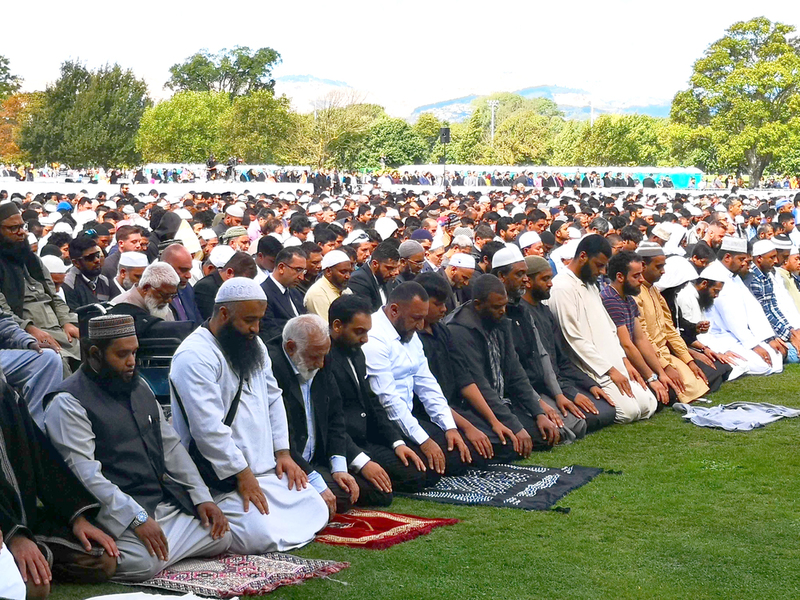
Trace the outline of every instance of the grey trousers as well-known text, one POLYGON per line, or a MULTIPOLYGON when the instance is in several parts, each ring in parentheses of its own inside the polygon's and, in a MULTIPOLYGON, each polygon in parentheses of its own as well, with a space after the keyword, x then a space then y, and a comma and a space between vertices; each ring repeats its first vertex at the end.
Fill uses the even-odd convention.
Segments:
POLYGON ((22 350, 2 349, 0 353, 0 367, 8 383, 12 386, 21 390, 31 415, 35 423, 44 431, 44 412, 42 402, 45 395, 54 389, 63 379, 63 365, 61 357, 52 350, 46 349, 40 354, 32 350, 22 350))

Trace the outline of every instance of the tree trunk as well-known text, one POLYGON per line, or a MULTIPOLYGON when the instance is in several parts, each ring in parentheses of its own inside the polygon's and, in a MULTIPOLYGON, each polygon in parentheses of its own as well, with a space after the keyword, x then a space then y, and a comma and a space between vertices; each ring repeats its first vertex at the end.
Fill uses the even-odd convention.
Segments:
POLYGON ((772 154, 762 155, 754 148, 750 148, 745 152, 745 156, 747 164, 747 170, 749 177, 749 187, 753 189, 757 188, 759 184, 764 171, 772 160, 772 154))

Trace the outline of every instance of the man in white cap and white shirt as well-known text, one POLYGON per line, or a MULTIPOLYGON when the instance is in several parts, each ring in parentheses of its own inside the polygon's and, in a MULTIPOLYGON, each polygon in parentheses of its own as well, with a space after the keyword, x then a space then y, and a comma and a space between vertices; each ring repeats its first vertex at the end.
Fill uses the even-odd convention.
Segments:
POLYGON ((345 289, 349 281, 352 270, 352 263, 348 255, 340 250, 333 250, 323 256, 321 265, 322 275, 309 289, 304 298, 304 305, 309 312, 318 315, 327 321, 329 308, 332 302, 344 293, 352 293, 345 289))
POLYGON ((782 372, 783 366, 783 352, 780 350, 786 346, 776 335, 760 304, 742 280, 740 276, 746 268, 748 254, 747 239, 724 236, 718 253, 720 262, 728 271, 728 277, 717 299, 709 311, 710 328, 708 332, 724 350, 711 347, 717 352, 729 350, 745 358, 751 367, 750 372, 758 371, 759 362, 755 360, 754 353, 769 368, 758 374, 769 374, 782 372))
POLYGON ((267 307, 267 299, 262 288, 250 278, 235 277, 224 282, 216 296, 213 314, 207 325, 199 328, 182 343, 173 359, 170 375, 174 424, 182 442, 206 466, 200 468, 218 504, 228 519, 232 536, 231 552, 242 554, 260 554, 265 552, 290 550, 307 544, 328 521, 328 509, 320 494, 308 485, 308 478, 290 456, 288 424, 282 394, 273 375, 270 358, 259 336, 259 324, 267 307))
POLYGON ((539 234, 534 231, 526 231, 519 236, 518 243, 523 256, 537 256, 544 257, 544 247, 539 234))
POLYGON ((215 226, 213 228, 214 231, 220 239, 228 228, 236 226, 241 226, 243 221, 244 211, 242 207, 238 204, 231 204, 226 207, 223 219, 215 226))
POLYGON ((139 252, 122 252, 119 257, 118 272, 112 281, 112 285, 117 291, 116 295, 123 294, 137 285, 145 269, 148 265, 148 260, 146 254, 139 252))
POLYGON ((446 303, 448 314, 456 308, 470 299, 468 291, 468 285, 475 271, 475 259, 472 255, 465 253, 457 253, 452 255, 447 266, 439 270, 439 273, 443 275, 449 284, 452 292, 446 303))

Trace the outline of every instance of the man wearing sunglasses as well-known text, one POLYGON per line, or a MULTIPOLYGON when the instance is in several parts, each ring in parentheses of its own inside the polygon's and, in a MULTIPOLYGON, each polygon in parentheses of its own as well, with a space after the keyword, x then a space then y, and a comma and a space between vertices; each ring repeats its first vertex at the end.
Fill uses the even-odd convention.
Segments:
POLYGON ((74 311, 83 306, 90 304, 105 302, 115 295, 116 290, 111 287, 107 278, 101 274, 103 263, 103 256, 102 251, 94 237, 84 233, 79 235, 69 244, 69 253, 73 266, 67 272, 63 286, 67 303, 70 309, 74 311))

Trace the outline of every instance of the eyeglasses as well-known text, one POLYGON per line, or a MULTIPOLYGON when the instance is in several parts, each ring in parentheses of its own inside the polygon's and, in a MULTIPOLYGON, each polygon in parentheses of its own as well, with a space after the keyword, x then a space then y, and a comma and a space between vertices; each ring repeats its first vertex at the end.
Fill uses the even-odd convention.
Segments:
POLYGON ((7 230, 11 233, 18 233, 22 231, 23 231, 24 225, 25 224, 18 224, 16 225, 5 225, 1 227, 4 227, 2 228, 7 230))
POLYGON ((406 262, 412 265, 419 266, 425 265, 424 264, 424 260, 418 261, 416 261, 406 258, 406 262))
POLYGON ((94 262, 100 259, 102 253, 99 251, 85 255, 81 257, 81 261, 82 260, 86 262, 94 262))
POLYGON ((307 269, 302 267, 293 267, 284 263, 281 263, 284 267, 293 271, 299 275, 305 274, 307 271, 307 269))

